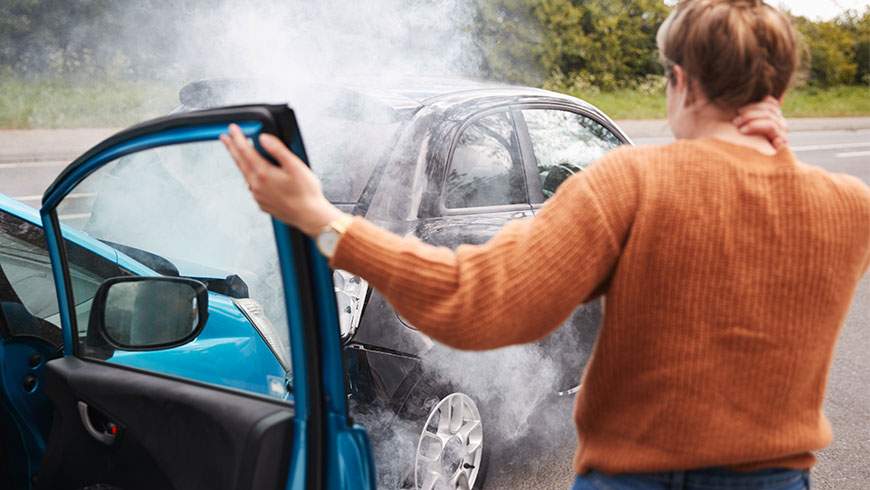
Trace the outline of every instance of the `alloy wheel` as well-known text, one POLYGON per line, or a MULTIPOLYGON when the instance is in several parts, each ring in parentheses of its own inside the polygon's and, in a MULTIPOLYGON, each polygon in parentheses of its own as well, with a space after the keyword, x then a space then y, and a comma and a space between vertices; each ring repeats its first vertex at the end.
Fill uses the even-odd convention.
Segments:
POLYGON ((447 396, 437 403, 430 413, 419 439, 415 463, 415 480, 416 488, 422 490, 469 490, 473 488, 479 474, 483 453, 483 429, 480 413, 476 404, 470 397, 462 393, 455 393, 447 396))

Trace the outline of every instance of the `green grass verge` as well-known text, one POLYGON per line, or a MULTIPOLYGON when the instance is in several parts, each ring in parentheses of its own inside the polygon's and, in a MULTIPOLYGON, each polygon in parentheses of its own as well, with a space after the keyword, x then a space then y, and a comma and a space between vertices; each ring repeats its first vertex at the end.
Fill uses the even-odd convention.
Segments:
POLYGON ((113 127, 122 127, 168 112, 177 104, 177 88, 154 83, 121 81, 101 82, 90 85, 83 83, 71 83, 60 80, 38 81, 28 81, 7 77, 0 77, 0 128, 26 129, 31 128, 113 127))
MULTIPOLYGON (((784 110, 786 117, 851 117, 870 116, 870 86, 842 86, 823 89, 805 87, 791 91, 785 99, 784 110)), ((664 93, 646 93, 629 90, 609 92, 572 93, 598 107, 614 119, 660 119, 666 117, 666 103, 664 93)))
POLYGON ((870 116, 870 86, 844 86, 825 89, 804 88, 796 90, 786 96, 784 107, 784 112, 787 117, 823 117, 870 116))
MULTIPOLYGON (((0 76, 0 128, 26 129, 31 128, 106 127, 124 127, 146 119, 167 113, 177 104, 177 85, 151 82, 101 81, 90 85, 59 80, 27 81, 8 76, 0 76)), ((845 86, 825 89, 803 88, 792 91, 786 98, 784 110, 787 117, 817 117, 870 116, 870 86, 845 86)), ((603 92, 592 89, 573 94, 597 106, 614 119, 660 119, 666 116, 666 105, 663 91, 644 91, 626 90, 603 92)))
POLYGON ((596 106, 613 119, 661 119, 666 117, 666 99, 663 93, 647 93, 631 90, 618 90, 620 91, 591 93, 584 94, 580 93, 572 94, 596 106))

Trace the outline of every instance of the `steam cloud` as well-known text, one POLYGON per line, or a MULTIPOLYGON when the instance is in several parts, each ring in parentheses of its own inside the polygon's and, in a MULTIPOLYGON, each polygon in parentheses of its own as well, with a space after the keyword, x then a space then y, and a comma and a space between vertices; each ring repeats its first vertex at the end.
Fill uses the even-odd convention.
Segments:
POLYGON ((147 1, 119 7, 115 14, 124 26, 121 39, 105 40, 127 46, 134 52, 144 49, 159 49, 154 58, 154 78, 178 81, 215 77, 234 77, 317 82, 329 82, 339 79, 367 78, 382 81, 401 75, 473 75, 477 72, 478 58, 470 30, 473 11, 470 2, 455 0, 380 0, 360 2, 350 0, 256 1, 232 0, 167 3, 147 1))

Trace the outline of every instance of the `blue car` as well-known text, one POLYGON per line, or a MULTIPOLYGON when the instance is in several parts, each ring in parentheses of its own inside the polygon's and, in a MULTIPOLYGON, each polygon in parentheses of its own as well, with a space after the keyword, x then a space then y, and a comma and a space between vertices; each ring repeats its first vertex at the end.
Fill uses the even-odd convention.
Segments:
POLYGON ((308 239, 258 211, 228 156, 215 150, 228 123, 238 123, 253 141, 264 131, 278 136, 300 156, 306 153, 293 111, 283 105, 248 105, 178 114, 135 126, 106 140, 74 161, 45 192, 40 213, 0 195, 0 438, 0 479, 6 488, 207 488, 374 489, 374 470, 367 434, 347 416, 345 377, 332 272, 308 239), (217 209, 211 204, 216 193, 232 206, 217 209))
MULTIPOLYGON (((188 343, 170 349, 134 352, 109 348, 96 333, 87 330, 93 297, 102 282, 84 275, 72 277, 77 281, 75 287, 88 292, 76 308, 80 336, 91 335, 89 348, 96 350, 94 343, 103 343, 103 359, 132 367, 162 370, 167 373, 286 399, 291 395, 286 386, 291 382, 289 352, 281 351, 275 328, 262 313, 262 307, 248 296, 248 287, 239 276, 197 264, 173 262, 145 251, 114 243, 104 243, 80 231, 65 229, 66 249, 85 257, 92 269, 105 271, 105 278, 128 275, 189 277, 201 281, 208 290, 208 321, 200 334, 188 343), (199 363, 203 358, 188 354, 206 349, 225 362, 217 372, 208 364, 199 363)), ((43 339, 49 351, 62 349, 61 323, 46 242, 38 212, 0 193, 0 291, 0 306, 9 325, 10 336, 43 339)))

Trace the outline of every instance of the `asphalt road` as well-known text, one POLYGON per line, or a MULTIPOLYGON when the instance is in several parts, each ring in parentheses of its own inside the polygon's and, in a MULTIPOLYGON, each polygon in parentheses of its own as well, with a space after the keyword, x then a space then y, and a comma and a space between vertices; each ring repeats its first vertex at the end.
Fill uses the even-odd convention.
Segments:
MULTIPOLYGON (((837 353, 832 367, 826 402, 826 411, 834 430, 834 443, 819 454, 819 463, 814 471, 815 489, 864 490, 870 487, 870 274, 860 284, 837 347, 837 353)), ((109 134, 110 130, 45 130, 41 131, 0 131, 0 192, 38 208, 42 192, 70 160, 109 134)), ((517 441, 521 445, 534 445, 534 458, 513 458, 508 465, 492 460, 487 488, 498 489, 569 489, 571 477, 570 458, 574 445, 570 423, 570 402, 550 407, 551 413, 542 414, 541 423, 558 425, 565 436, 556 441, 517 441)), ((834 171, 852 174, 870 184, 870 129, 856 130, 793 131, 790 144, 800 160, 834 171)), ((646 136, 634 138, 637 144, 667 142, 670 138, 659 136, 648 136, 662 131, 646 131, 646 136)), ((630 125, 626 130, 632 135, 630 125)))

